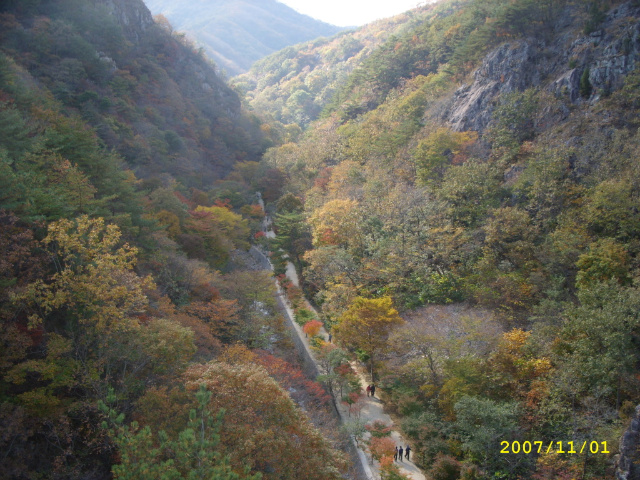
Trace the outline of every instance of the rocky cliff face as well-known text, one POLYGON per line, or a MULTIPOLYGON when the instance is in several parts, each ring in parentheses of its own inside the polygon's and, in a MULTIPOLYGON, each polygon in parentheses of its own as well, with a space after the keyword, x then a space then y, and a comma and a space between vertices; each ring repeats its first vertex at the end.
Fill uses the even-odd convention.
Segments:
MULTIPOLYGON (((589 68, 589 79, 594 91, 589 101, 596 101, 602 96, 621 87, 624 76, 634 68, 640 55, 640 8, 631 6, 633 2, 629 2, 612 10, 600 29, 588 35, 583 35, 573 40, 559 57, 566 61, 568 65, 576 65, 576 68, 562 70, 562 64, 555 64, 549 73, 559 75, 546 87, 558 95, 565 95, 574 103, 580 100, 579 84, 580 78, 585 69, 589 68)), ((561 45, 553 45, 557 50, 561 45)))
POLYGON ((122 27, 125 34, 130 40, 139 41, 140 33, 152 26, 154 22, 151 13, 144 3, 140 0, 93 0, 97 4, 101 4, 107 7, 109 11, 118 21, 122 27))
POLYGON ((474 72, 474 82, 470 85, 465 85, 458 89, 453 98, 453 104, 449 112, 448 120, 454 130, 459 131, 473 130, 482 132, 491 120, 492 104, 497 96, 517 90, 522 90, 540 84, 540 72, 537 68, 536 61, 537 53, 536 48, 526 42, 521 42, 514 44, 504 44, 486 56, 480 68, 474 72))
POLYGON ((473 82, 458 89, 443 117, 455 131, 473 130, 483 132, 489 124, 494 103, 499 95, 534 87, 543 88, 571 103, 590 101, 595 102, 601 97, 621 87, 624 76, 634 68, 640 57, 640 8, 632 5, 636 2, 628 2, 610 11, 598 30, 586 36, 581 30, 582 21, 574 10, 568 9, 557 19, 557 26, 570 32, 551 40, 529 39, 515 43, 505 43, 486 56, 481 66, 473 73, 473 82), (585 69, 589 69, 589 80, 592 86, 591 96, 585 99, 580 92, 580 81, 585 69))
POLYGON ((635 414, 630 425, 620 440, 620 453, 616 461, 616 480, 640 480, 640 454, 639 450, 640 444, 640 405, 636 407, 635 414))

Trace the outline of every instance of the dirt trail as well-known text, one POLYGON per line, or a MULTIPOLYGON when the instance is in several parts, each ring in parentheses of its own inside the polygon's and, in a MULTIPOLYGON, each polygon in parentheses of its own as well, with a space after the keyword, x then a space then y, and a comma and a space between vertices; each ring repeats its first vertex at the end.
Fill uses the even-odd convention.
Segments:
MULTIPOLYGON (((384 411, 384 406, 380 398, 365 396, 361 401, 363 405, 358 416, 367 424, 379 420, 392 427, 391 437, 398 447, 405 449, 408 443, 401 435, 391 419, 384 411)), ((368 479, 375 480, 380 478, 379 465, 362 449, 358 447, 358 453, 368 479)), ((287 299, 284 303, 289 319, 311 359, 318 365, 312 348, 302 329, 294 320, 294 314, 287 299)), ((425 476, 413 462, 412 453, 409 460, 405 458, 396 462, 402 473, 413 480, 426 480, 425 476)), ((341 403, 340 399, 336 399, 337 408, 343 423, 350 422, 351 418, 348 406, 341 403)), ((286 276, 294 285, 299 286, 299 279, 294 266, 289 260, 287 263, 286 276)), ((370 384, 367 375, 353 362, 352 365, 360 378, 363 387, 370 384)), ((265 217, 263 227, 268 238, 275 238, 270 219, 265 217)), ((308 308, 319 318, 318 313, 310 303, 305 299, 308 308)), ((329 338, 328 333, 323 327, 320 333, 327 342, 329 338)), ((276 281, 279 295, 286 299, 286 295, 280 288, 276 281)), ((264 204, 259 196, 259 201, 264 211, 264 204)))
MULTIPOLYGON (((392 430, 391 437, 399 448, 401 445, 404 450, 409 444, 401 435, 388 414, 384 413, 384 404, 377 396, 379 389, 376 389, 376 397, 364 397, 365 404, 360 413, 361 417, 368 423, 378 420, 392 426, 392 430)), ((413 452, 411 452, 409 460, 405 458, 396 462, 399 467, 401 472, 413 480, 425 480, 425 476, 413 462, 413 452)), ((352 363, 352 365, 357 372, 363 386, 369 385, 370 381, 368 379, 358 366, 352 363)))
MULTIPOLYGON (((361 419, 368 424, 378 420, 392 427, 391 437, 399 448, 401 445, 404 450, 409 444, 401 435, 388 414, 384 413, 384 405, 380 399, 376 397, 369 397, 365 396, 362 401, 364 404, 359 414, 361 419)), ((421 471, 413 462, 413 453, 411 453, 409 459, 404 458, 396 462, 401 472, 402 473, 413 480, 426 480, 425 475, 421 471)), ((379 466, 377 462, 372 460, 370 456, 360 449, 360 452, 365 456, 374 479, 380 478, 379 466)), ((337 400, 338 410, 344 423, 351 420, 348 407, 337 400)), ((351 363, 357 373, 364 388, 371 383, 367 376, 355 362, 351 363)), ((301 328, 294 322, 298 334, 315 362, 315 357, 307 339, 304 334, 301 328)), ((292 263, 288 261, 287 277, 298 287, 298 277, 292 263), (291 266, 292 273, 291 275, 289 265, 291 266)), ((319 317, 317 312, 312 305, 307 302, 306 308, 312 311, 319 317)), ((328 342, 328 334, 324 328, 322 328, 320 333, 328 342)), ((365 438, 368 439, 368 432, 365 438)))

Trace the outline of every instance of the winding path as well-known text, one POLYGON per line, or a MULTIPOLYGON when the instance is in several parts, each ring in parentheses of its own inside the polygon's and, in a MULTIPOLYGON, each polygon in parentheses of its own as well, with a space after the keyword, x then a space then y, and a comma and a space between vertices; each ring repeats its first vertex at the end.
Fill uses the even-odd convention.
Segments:
MULTIPOLYGON (((379 398, 365 396, 361 401, 363 405, 359 415, 361 420, 368 424, 378 420, 392 426, 391 437, 397 445, 404 449, 408 443, 400 434, 388 414, 384 413, 384 405, 379 398)), ((314 363, 318 365, 314 352, 300 326, 294 321, 294 313, 288 301, 283 301, 284 306, 287 313, 288 321, 297 334, 308 355, 314 363)), ((362 450, 356 446, 357 452, 368 479, 375 480, 380 478, 379 464, 362 450)), ((426 480, 425 476, 411 460, 404 459, 396 462, 402 474, 413 480, 426 480)), ((348 407, 336 399, 335 403, 343 424, 351 420, 348 407)), ((299 280, 294 265, 288 261, 286 275, 294 285, 299 286, 299 280)), ((363 386, 370 383, 366 375, 356 364, 351 363, 359 377, 363 386)), ((271 221, 265 218, 263 225, 267 238, 275 238, 275 234, 271 228, 271 221)), ((265 259, 269 266, 273 269, 265 254, 255 247, 251 248, 265 259)), ((280 297, 286 300, 286 294, 282 291, 276 279, 276 284, 280 297)), ((328 334, 323 327, 320 333, 328 342, 328 334)), ((318 316, 317 311, 307 302, 306 308, 312 311, 318 316)), ((258 196, 259 202, 264 210, 262 199, 258 196)))

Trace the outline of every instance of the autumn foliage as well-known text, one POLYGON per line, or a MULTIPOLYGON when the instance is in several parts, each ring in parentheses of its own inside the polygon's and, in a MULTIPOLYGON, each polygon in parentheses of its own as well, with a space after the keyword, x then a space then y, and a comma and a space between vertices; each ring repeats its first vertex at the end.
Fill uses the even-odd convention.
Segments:
POLYGON ((257 354, 257 362, 265 368, 269 373, 284 389, 294 392, 292 395, 299 403, 305 403, 310 402, 315 405, 328 405, 331 399, 323 387, 317 382, 307 379, 301 370, 285 360, 276 357, 266 352, 262 351, 257 354))
POLYGON ((395 442, 391 438, 385 437, 373 437, 369 442, 368 448, 373 458, 379 461, 384 457, 393 457, 396 446, 395 442))
POLYGON ((305 334, 311 337, 318 335, 320 331, 323 326, 322 322, 321 322, 317 320, 313 320, 308 322, 303 326, 303 330, 305 334))
POLYGON ((248 462, 253 471, 261 471, 264 478, 299 478, 324 479, 339 478, 334 459, 338 456, 318 433, 314 431, 305 415, 297 408, 281 387, 261 368, 249 365, 232 366, 220 363, 212 363, 201 366, 192 366, 185 374, 185 384, 188 390, 197 390, 198 386, 204 384, 213 393, 209 405, 216 411, 224 408, 225 420, 220 429, 221 440, 229 453, 232 464, 241 465, 248 462))
POLYGON ((392 430, 391 425, 386 424, 379 420, 375 420, 375 421, 365 426, 366 429, 370 434, 373 438, 379 438, 390 437, 392 430))
POLYGON ((354 349, 358 348, 369 354, 370 370, 373 376, 375 362, 378 355, 384 352, 388 347, 387 338, 392 328, 400 326, 403 322, 394 307, 391 297, 384 297, 377 299, 369 299, 358 297, 352 303, 349 308, 342 316, 334 329, 339 342, 354 349))
MULTIPOLYGON (((339 430, 316 412, 329 410, 331 394, 348 404, 354 418, 363 404, 360 383, 350 363, 364 363, 415 452, 415 460, 431 478, 613 478, 617 446, 639 401, 640 266, 640 78, 636 40, 637 1, 472 0, 429 3, 388 21, 288 49, 260 63, 238 84, 251 90, 252 112, 201 54, 161 16, 155 25, 141 1, 11 0, 0 4, 0 478, 207 477, 262 474, 265 479, 345 478, 344 460, 312 426, 302 408, 325 430, 339 430), (287 359, 291 342, 277 307, 271 273, 259 270, 249 248, 251 239, 272 247, 275 272, 307 334, 315 335, 319 316, 337 343, 317 342, 318 383, 307 378, 287 359), (599 455, 500 455, 500 439, 552 442, 585 439, 609 442, 610 453, 599 455), (265 211, 255 202, 259 190, 279 235, 266 241, 261 230, 265 211), (300 289, 285 280, 289 260, 301 276, 300 289), (210 417, 226 410, 219 426, 210 417), (319 313, 307 307, 306 294, 319 313)), ((372 446, 386 480, 401 478, 383 445, 387 426, 371 425, 372 446)))

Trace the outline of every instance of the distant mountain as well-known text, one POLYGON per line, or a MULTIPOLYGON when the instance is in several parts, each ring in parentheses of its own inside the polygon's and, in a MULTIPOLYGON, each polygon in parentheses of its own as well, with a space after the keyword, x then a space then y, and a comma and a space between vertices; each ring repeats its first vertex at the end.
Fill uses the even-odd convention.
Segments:
POLYGON ((425 22, 432 14, 433 6, 423 6, 390 18, 379 20, 353 30, 346 30, 330 38, 320 38, 283 49, 257 61, 248 72, 234 78, 233 83, 243 91, 248 102, 254 110, 271 114, 273 118, 286 124, 293 123, 305 126, 316 119, 353 72, 358 67, 374 52, 391 37, 397 36, 425 22))
POLYGON ((194 0, 190 2, 183 2, 179 0, 144 0, 152 13, 164 15, 176 29, 187 33, 203 46, 210 57, 231 75, 246 72, 255 61, 285 47, 324 36, 331 36, 343 29, 301 14, 281 3, 274 0, 194 0))

